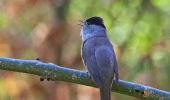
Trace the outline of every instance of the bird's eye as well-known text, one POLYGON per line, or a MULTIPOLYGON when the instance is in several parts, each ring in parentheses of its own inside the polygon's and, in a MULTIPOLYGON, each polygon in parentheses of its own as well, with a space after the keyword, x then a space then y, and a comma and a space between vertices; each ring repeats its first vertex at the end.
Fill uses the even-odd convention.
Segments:
POLYGON ((85 24, 88 25, 90 24, 86 21, 85 24))

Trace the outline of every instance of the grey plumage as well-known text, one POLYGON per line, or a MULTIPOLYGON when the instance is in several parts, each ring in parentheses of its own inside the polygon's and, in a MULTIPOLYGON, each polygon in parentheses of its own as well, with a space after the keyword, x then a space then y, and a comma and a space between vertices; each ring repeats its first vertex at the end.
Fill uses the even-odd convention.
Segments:
POLYGON ((111 99, 110 96, 111 85, 114 78, 115 76, 115 79, 118 83, 118 69, 115 54, 112 46, 110 42, 107 37, 105 27, 101 27, 100 25, 90 24, 87 22, 85 22, 81 31, 82 39, 83 41, 81 54, 82 56, 83 62, 93 80, 100 89, 101 100, 109 100, 111 99))

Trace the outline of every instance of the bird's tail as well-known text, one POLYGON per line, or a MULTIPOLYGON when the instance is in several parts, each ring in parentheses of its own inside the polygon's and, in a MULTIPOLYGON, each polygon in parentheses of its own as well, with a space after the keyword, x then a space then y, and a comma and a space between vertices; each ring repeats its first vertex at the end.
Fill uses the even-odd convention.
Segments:
POLYGON ((101 87, 100 90, 100 94, 101 100, 111 100, 111 87, 101 87))

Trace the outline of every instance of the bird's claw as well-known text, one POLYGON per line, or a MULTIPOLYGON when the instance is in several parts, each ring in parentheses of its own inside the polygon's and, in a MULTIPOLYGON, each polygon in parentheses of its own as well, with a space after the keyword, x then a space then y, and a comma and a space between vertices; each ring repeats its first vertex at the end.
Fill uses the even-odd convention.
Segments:
POLYGON ((112 83, 118 84, 119 81, 117 79, 113 79, 112 83))

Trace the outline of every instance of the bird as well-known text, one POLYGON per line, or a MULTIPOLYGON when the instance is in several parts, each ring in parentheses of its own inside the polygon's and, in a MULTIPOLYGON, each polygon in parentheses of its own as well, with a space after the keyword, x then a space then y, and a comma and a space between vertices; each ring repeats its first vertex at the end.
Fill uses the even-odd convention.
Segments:
POLYGON ((100 91, 100 96, 101 100, 111 100, 111 93, 112 83, 114 80, 117 84, 119 79, 118 76, 118 67, 115 53, 112 45, 108 38, 108 37, 106 33, 106 28, 105 26, 102 18, 97 16, 93 16, 95 17, 91 17, 83 21, 81 21, 81 30, 80 34, 82 39, 81 54, 82 60, 86 70, 99 89, 100 91))

